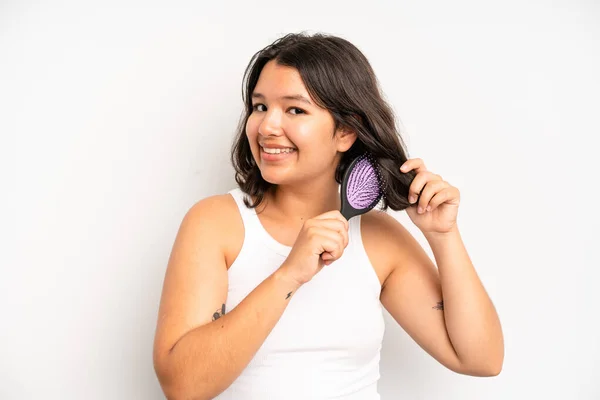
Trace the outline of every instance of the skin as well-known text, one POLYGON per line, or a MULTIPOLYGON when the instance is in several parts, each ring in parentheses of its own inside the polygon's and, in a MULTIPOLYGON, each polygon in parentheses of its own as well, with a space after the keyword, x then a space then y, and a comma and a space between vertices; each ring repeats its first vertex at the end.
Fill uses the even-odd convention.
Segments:
MULTIPOLYGON (((233 310, 224 310, 228 282, 227 271, 241 250, 244 239, 244 227, 233 198, 227 194, 203 199, 193 206, 184 219, 174 245, 165 277, 154 348, 154 365, 162 387, 169 398, 212 398, 230 385, 246 366, 280 317, 299 285, 286 274, 277 272, 265 280, 233 310)), ((410 193, 421 196, 406 211, 412 221, 423 233, 435 257, 435 265, 416 240, 397 220, 383 212, 371 211, 362 216, 361 232, 365 249, 382 287, 380 298, 383 305, 402 328, 428 353, 443 365, 458 373, 479 376, 496 376, 502 368, 504 352, 503 336, 498 316, 470 260, 456 224, 459 190, 428 170, 420 158, 407 161, 401 171, 415 170, 417 175, 410 187, 410 193)), ((342 153, 348 150, 356 139, 356 133, 341 129, 334 133, 334 122, 328 111, 315 106, 296 70, 269 62, 263 69, 254 92, 264 95, 253 99, 254 110, 247 123, 246 131, 253 155, 264 179, 279 186, 257 210, 262 225, 273 238, 284 245, 293 246, 302 233, 304 223, 326 213, 333 219, 341 206, 334 172, 342 153), (259 143, 266 142, 297 148, 284 162, 268 162, 261 158, 259 143), (280 98, 287 95, 302 95, 312 103, 280 98)))

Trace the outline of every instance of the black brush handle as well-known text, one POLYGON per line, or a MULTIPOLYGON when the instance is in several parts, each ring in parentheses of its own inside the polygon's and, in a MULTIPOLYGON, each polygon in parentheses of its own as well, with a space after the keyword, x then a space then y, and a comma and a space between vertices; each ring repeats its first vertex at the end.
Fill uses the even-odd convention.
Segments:
POLYGON ((342 192, 341 199, 341 209, 340 211, 346 220, 351 220, 349 219, 360 214, 360 210, 357 210, 351 206, 347 198, 344 194, 346 192, 342 192))
POLYGON ((341 209, 340 211, 346 220, 351 220, 349 219, 356 215, 356 210, 351 206, 347 197, 347 188, 351 172, 355 165, 358 159, 353 160, 347 169, 345 173, 343 178, 340 192, 341 202, 341 209))

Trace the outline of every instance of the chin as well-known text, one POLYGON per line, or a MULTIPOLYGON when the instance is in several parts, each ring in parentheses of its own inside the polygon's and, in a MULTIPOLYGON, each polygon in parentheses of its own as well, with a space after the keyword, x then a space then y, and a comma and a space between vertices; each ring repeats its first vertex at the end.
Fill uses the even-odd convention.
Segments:
POLYGON ((278 185, 289 181, 289 176, 292 168, 267 164, 263 163, 262 165, 258 164, 259 171, 263 179, 269 183, 278 185))
POLYGON ((261 175, 264 180, 269 183, 275 185, 287 185, 295 183, 298 183, 298 179, 297 172, 300 172, 292 168, 285 168, 269 166, 263 166, 260 170, 261 175))
POLYGON ((285 184, 287 181, 284 176, 281 175, 283 174, 275 173, 266 173, 261 170, 261 175, 264 180, 269 183, 274 185, 278 185, 285 184))

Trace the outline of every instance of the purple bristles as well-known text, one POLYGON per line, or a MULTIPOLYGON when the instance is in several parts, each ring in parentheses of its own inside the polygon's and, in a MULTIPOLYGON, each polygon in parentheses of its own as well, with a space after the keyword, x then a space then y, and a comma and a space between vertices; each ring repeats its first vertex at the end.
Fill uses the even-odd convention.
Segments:
POLYGON ((367 208, 375 201, 380 198, 381 188, 379 174, 372 162, 367 158, 363 158, 358 160, 350 174, 348 181, 346 193, 348 201, 352 207, 358 210, 367 208))

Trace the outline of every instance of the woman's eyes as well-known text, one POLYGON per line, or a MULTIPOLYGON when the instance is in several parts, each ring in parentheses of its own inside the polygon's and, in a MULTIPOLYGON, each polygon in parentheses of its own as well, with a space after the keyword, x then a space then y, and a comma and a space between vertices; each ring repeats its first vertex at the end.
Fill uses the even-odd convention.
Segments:
MULTIPOLYGON (((299 108, 295 107, 291 107, 287 110, 296 110, 300 112, 295 114, 293 115, 305 114, 305 111, 299 108)), ((258 107, 263 106, 264 108, 264 104, 260 103, 253 105, 253 111, 261 111, 263 110, 258 110, 258 107)))

